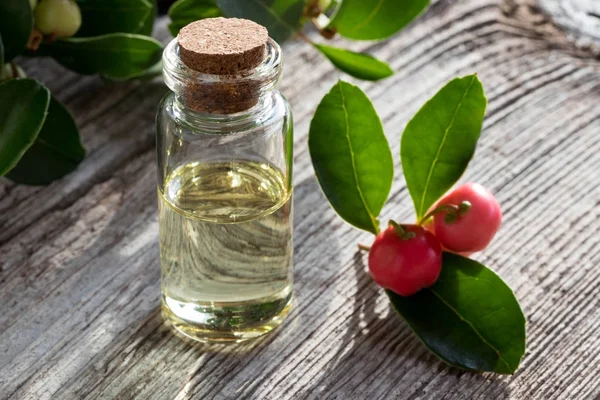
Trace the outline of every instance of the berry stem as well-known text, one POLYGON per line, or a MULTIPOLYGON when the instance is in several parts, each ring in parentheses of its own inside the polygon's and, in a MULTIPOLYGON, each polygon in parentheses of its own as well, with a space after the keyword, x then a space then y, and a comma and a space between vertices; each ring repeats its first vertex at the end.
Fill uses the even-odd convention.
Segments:
POLYGON ((428 213, 420 220, 418 224, 422 225, 426 223, 428 219, 432 218, 436 214, 446 211, 450 215, 452 216, 452 222, 458 218, 458 216, 463 216, 468 212, 471 207, 471 203, 467 201, 463 201, 459 205, 447 204, 443 204, 439 206, 432 210, 428 213))
POLYGON ((406 240, 411 239, 415 237, 415 233, 413 232, 407 232, 406 228, 402 225, 392 220, 389 221, 389 226, 393 227, 397 235, 404 240, 406 240))
POLYGON ((360 243, 357 244, 359 250, 364 251, 370 251, 371 247, 371 246, 360 243))

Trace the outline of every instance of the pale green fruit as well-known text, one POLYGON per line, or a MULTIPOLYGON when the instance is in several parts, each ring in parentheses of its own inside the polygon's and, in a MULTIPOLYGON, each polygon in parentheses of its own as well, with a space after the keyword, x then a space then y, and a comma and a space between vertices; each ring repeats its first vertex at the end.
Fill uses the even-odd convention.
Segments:
POLYGON ((35 26, 45 35, 53 35, 57 38, 63 38, 73 36, 77 31, 81 25, 81 14, 78 4, 71 0, 41 0, 35 10, 35 26))
POLYGON ((332 0, 319 0, 319 2, 318 2, 320 10, 324 11, 328 9, 332 2, 332 0))
POLYGON ((30 4, 32 10, 35 10, 37 4, 37 0, 29 0, 30 4))

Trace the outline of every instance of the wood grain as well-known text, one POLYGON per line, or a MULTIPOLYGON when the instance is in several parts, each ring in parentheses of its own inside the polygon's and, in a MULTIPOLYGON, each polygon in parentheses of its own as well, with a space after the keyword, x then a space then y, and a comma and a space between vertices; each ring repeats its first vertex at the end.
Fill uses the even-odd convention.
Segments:
MULTIPOLYGON (((397 315, 392 312, 384 295, 366 275, 365 257, 356 251, 356 242, 369 242, 370 236, 352 229, 333 213, 317 185, 307 150, 307 128, 317 103, 340 76, 312 47, 297 41, 285 46, 286 67, 281 89, 291 101, 296 120, 295 159, 295 306, 283 328, 254 343, 224 347, 192 344, 175 336, 162 322, 159 309, 159 276, 154 154, 154 113, 165 88, 160 82, 108 84, 95 77, 80 77, 47 60, 25 60, 24 67, 31 76, 40 77, 75 114, 89 155, 76 172, 46 187, 33 188, 0 181, 0 370, 0 399, 562 399, 600 399, 600 103, 600 65, 595 48, 572 43, 533 0, 438 0, 417 23, 387 42, 338 42, 389 61, 397 74, 381 83, 358 83, 371 97, 382 118, 396 162, 396 180, 382 217, 408 221, 413 219, 410 198, 400 174, 399 139, 405 124, 424 102, 452 77, 478 72, 490 101, 479 148, 464 180, 477 180, 496 193, 505 213, 504 225, 491 247, 476 258, 497 270, 515 291, 528 320, 528 349, 520 369, 513 377, 470 373, 447 367, 428 352, 397 315)), ((169 40, 164 18, 155 29, 162 42, 169 40)))

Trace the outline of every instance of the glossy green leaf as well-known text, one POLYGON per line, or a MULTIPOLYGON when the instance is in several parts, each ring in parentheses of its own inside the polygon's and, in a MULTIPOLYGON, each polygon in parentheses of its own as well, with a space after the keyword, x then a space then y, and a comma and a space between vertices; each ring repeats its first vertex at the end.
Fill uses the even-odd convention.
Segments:
POLYGON ((122 78, 106 77, 105 78, 111 81, 117 81, 131 80, 133 79, 141 81, 148 81, 160 76, 162 76, 163 71, 163 67, 162 60, 159 60, 158 62, 142 72, 138 74, 126 78, 122 78))
POLYGON ((4 175, 13 168, 26 151, 34 142, 43 124, 50 101, 50 92, 40 83, 31 79, 12 79, 0 84, 0 176, 4 175))
POLYGON ((390 36, 399 31, 407 25, 421 13, 429 5, 429 0, 343 0, 337 11, 332 18, 328 28, 334 28, 343 36, 347 38, 359 40, 374 40, 383 39, 390 36))
POLYGON ((168 13, 171 20, 171 22, 168 27, 172 35, 176 36, 181 28, 192 22, 207 18, 212 18, 221 16, 221 12, 217 5, 215 0, 177 0, 170 8, 168 13))
POLYGON ((217 4, 225 16, 250 19, 264 26, 268 29, 270 37, 279 43, 283 42, 296 32, 299 26, 304 7, 304 0, 217 0, 217 4))
POLYGON ((147 0, 78 0, 82 16, 82 25, 77 34, 78 37, 89 37, 102 35, 112 33, 142 33, 148 18, 153 15, 153 4, 147 0))
POLYGON ((401 146, 401 159, 407 186, 414 203, 418 219, 422 218, 433 204, 461 177, 473 155, 480 135, 487 102, 482 85, 475 74, 452 80, 422 107, 407 125, 402 137, 401 146))
POLYGON ((56 41, 47 46, 51 56, 64 66, 76 72, 83 74, 100 74, 112 78, 129 78, 141 74, 160 60, 162 52, 162 46, 158 41, 143 35, 115 33, 91 38, 73 38, 56 41))
POLYGON ((28 1, 24 0, 0 0, 0 34, 3 38, 4 52, 4 58, 5 62, 11 61, 15 57, 25 50, 33 25, 33 15, 28 1))
POLYGON ((472 370, 511 374, 515 372, 525 351, 526 334, 525 329, 525 317, 511 289, 492 271, 476 261, 451 253, 444 253, 442 270, 439 279, 433 287, 425 289, 410 297, 402 297, 388 290, 387 293, 395 309, 406 321, 416 334, 430 350, 447 363, 454 366, 472 370))
POLYGON ((75 169, 85 156, 85 150, 81 144, 77 127, 72 116, 60 102, 52 97, 48 110, 48 114, 42 128, 33 145, 29 148, 16 165, 6 176, 10 179, 18 183, 32 185, 40 185, 49 183, 64 176, 75 169))
POLYGON ((393 71, 388 64, 381 61, 369 55, 354 52, 344 49, 337 48, 325 45, 315 44, 315 47, 333 63, 337 68, 356 78, 373 81, 379 80, 393 75, 393 71))
POLYGON ((368 97, 357 87, 340 80, 321 101, 311 122, 308 143, 315 172, 322 189, 335 211, 345 220, 356 227, 376 234, 379 230, 378 216, 389 194, 393 178, 393 162, 391 152, 380 120, 368 97))

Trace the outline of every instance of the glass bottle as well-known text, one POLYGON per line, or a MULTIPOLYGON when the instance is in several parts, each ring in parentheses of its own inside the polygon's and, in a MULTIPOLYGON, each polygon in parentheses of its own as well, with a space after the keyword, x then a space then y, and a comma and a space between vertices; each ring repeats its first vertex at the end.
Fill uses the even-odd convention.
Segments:
MULTIPOLYGON (((201 341, 240 341, 264 335, 280 324, 290 308, 292 296, 293 260, 292 227, 292 190, 293 130, 292 117, 288 103, 276 87, 282 72, 281 48, 266 35, 266 42, 258 65, 251 68, 219 74, 201 72, 188 66, 182 59, 182 49, 177 37, 166 48, 163 55, 164 80, 171 90, 162 101, 157 116, 158 186, 161 275, 163 314, 176 330, 193 339, 201 341)), ((219 18, 199 21, 193 24, 219 22, 222 34, 227 34, 231 19, 219 18)), ((231 60, 212 59, 213 65, 231 60)), ((217 70, 226 70, 229 65, 217 66, 217 70)), ((242 32, 237 32, 238 40, 242 40, 242 32)), ((210 27, 204 31, 215 32, 210 27)))

